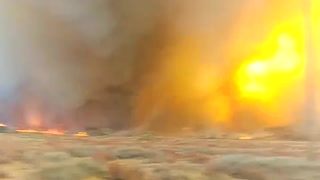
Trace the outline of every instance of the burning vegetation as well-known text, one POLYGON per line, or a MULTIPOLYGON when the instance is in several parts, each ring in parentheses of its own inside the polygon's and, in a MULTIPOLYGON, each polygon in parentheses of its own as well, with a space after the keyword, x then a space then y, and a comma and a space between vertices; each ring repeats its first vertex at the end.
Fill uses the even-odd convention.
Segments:
MULTIPOLYGON (((171 131, 180 132, 184 128, 200 129, 209 128, 221 128, 225 130, 247 130, 292 124, 301 120, 303 93, 305 55, 304 51, 303 10, 300 0, 284 1, 249 0, 244 2, 230 0, 225 2, 219 1, 204 0, 198 3, 188 0, 183 3, 176 1, 169 2, 140 0, 134 6, 128 1, 119 2, 111 0, 101 1, 96 0, 89 4, 56 2, 44 3, 38 0, 23 1, 12 1, 4 3, 1 9, 0 20, 4 25, 2 32, 4 52, 0 61, 5 67, 0 84, 1 108, 2 106, 1 122, 9 126, 18 127, 20 132, 35 131, 45 133, 58 134, 69 130, 80 132, 79 136, 85 136, 86 128, 101 128, 124 129, 140 127, 161 132, 171 131), (70 6, 75 10, 66 10, 70 6), (86 21, 79 17, 87 17, 86 21)), ((315 33, 319 28, 317 11, 320 7, 318 1, 313 1, 313 26, 315 33)), ((315 42, 317 48, 319 43, 315 42)))
MULTIPOLYGON (((246 180, 303 179, 318 180, 320 163, 316 156, 320 154, 315 150, 313 162, 302 158, 307 150, 305 133, 297 133, 295 128, 301 128, 300 123, 303 119, 306 55, 305 48, 306 34, 302 0, 169 0, 68 0, 64 1, 50 0, 0 0, 0 179, 71 180, 165 180, 169 179, 200 180, 246 180)), ((311 18, 315 53, 314 58, 319 57, 320 0, 312 0, 311 18)))
MULTIPOLYGON (((305 39, 303 5, 301 1, 246 1, 246 3, 240 3, 238 7, 232 10, 231 3, 227 6, 231 12, 227 15, 219 11, 215 12, 216 17, 220 13, 224 15, 224 24, 216 22, 205 22, 209 31, 202 30, 203 26, 190 27, 185 24, 174 28, 180 34, 175 34, 176 41, 161 58, 165 61, 160 68, 139 92, 137 106, 137 122, 145 121, 152 129, 167 129, 185 126, 190 127, 220 127, 224 129, 243 130, 250 130, 260 128, 293 125, 303 120, 304 92, 305 39), (233 30, 222 33, 217 29, 228 28, 233 30), (219 41, 218 34, 224 37, 223 42, 219 41), (210 23, 218 26, 210 29, 210 23)), ((319 28, 317 19, 318 17, 316 9, 320 7, 318 2, 313 1, 312 15, 314 32, 318 32, 319 28)), ((188 14, 188 9, 183 13, 188 14)), ((313 43, 317 47, 317 41, 313 43)), ((190 11, 197 11, 195 8, 190 11)))

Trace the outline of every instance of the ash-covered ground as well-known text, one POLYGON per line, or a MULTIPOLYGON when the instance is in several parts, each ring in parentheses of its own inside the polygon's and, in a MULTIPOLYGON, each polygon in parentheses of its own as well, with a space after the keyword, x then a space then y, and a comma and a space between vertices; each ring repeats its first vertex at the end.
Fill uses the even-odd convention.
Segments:
POLYGON ((6 133, 0 134, 1 149, 0 164, 0 179, 27 180, 95 180, 103 179, 118 180, 234 180, 316 180, 320 178, 320 162, 316 158, 312 161, 305 160, 307 141, 298 141, 280 140, 271 136, 262 135, 258 136, 251 135, 252 140, 239 140, 239 135, 234 134, 227 137, 193 135, 186 137, 161 137, 150 132, 138 135, 133 135, 129 132, 108 132, 103 135, 83 137, 67 136, 69 135, 60 136, 37 134, 28 134, 6 133))

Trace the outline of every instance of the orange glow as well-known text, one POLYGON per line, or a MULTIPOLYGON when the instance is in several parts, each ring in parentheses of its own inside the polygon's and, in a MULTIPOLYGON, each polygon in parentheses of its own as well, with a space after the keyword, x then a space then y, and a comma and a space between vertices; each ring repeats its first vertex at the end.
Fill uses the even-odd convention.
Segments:
POLYGON ((16 130, 16 132, 21 133, 31 133, 42 134, 57 135, 64 135, 63 131, 61 131, 53 129, 42 131, 33 130, 29 129, 23 129, 19 130, 16 130))
POLYGON ((252 140, 254 138, 250 136, 242 136, 237 139, 242 140, 252 140))
POLYGON ((291 32, 292 25, 287 28, 281 30, 283 31, 288 30, 288 33, 276 32, 276 40, 271 40, 271 42, 265 44, 262 54, 267 54, 267 58, 258 58, 258 56, 246 61, 240 67, 236 75, 236 83, 239 90, 241 98, 246 98, 262 100, 271 100, 277 97, 288 84, 289 83, 299 80, 302 76, 304 65, 303 53, 301 50, 302 45, 298 44, 301 39, 302 33, 291 32))
POLYGON ((88 136, 87 132, 79 132, 75 134, 74 135, 74 136, 81 137, 88 137, 88 136))
POLYGON ((213 121, 216 123, 223 123, 228 121, 231 117, 232 111, 230 107, 230 103, 228 99, 228 97, 222 95, 216 94, 213 98, 209 98, 206 103, 203 104, 202 109, 202 113, 211 119, 211 123, 213 121))
POLYGON ((0 127, 6 127, 8 126, 4 124, 0 124, 0 127))
POLYGON ((16 132, 21 133, 40 133, 40 131, 32 130, 20 129, 22 130, 16 130, 16 132))
POLYGON ((50 130, 42 131, 40 132, 44 134, 59 135, 64 135, 63 131, 61 131, 54 129, 48 129, 50 130))
POLYGON ((25 119, 28 126, 33 128, 37 128, 41 127, 41 126, 43 122, 43 118, 42 118, 40 113, 38 109, 33 106, 32 106, 31 102, 30 104, 27 104, 27 108, 24 115, 25 115, 25 119))

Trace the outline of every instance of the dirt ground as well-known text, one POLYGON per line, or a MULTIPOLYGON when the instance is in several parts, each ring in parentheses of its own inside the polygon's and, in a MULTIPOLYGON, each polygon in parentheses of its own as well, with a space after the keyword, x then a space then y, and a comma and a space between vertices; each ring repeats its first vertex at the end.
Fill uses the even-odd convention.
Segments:
POLYGON ((1 133, 0 138, 0 179, 33 180, 97 180, 101 179, 120 180, 228 180, 236 179, 240 180, 320 180, 320 162, 315 155, 314 161, 305 160, 307 143, 303 141, 292 141, 259 139, 243 140, 227 138, 221 139, 206 137, 160 137, 150 133, 137 136, 121 135, 112 135, 81 137, 33 134, 1 133))

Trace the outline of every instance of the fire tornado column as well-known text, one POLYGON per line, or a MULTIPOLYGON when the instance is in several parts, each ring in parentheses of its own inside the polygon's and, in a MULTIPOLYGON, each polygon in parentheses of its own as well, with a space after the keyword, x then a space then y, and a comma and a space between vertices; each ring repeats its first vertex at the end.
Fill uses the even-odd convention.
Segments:
POLYGON ((312 0, 304 0, 304 15, 305 49, 305 83, 306 81, 305 88, 305 122, 309 131, 310 138, 310 142, 307 151, 307 157, 314 160, 315 147, 316 125, 316 86, 315 82, 316 72, 316 61, 314 56, 313 43, 312 19, 312 0))

